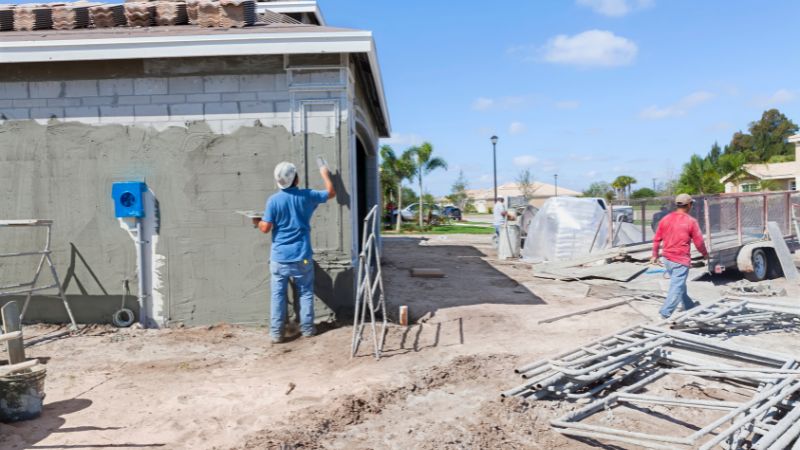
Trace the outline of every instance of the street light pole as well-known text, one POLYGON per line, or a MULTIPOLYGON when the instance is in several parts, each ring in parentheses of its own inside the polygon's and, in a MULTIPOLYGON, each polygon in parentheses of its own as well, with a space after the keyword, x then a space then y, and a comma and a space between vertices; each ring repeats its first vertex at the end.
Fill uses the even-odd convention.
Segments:
POLYGON ((652 179, 653 185, 653 190, 655 193, 656 189, 656 178, 654 178, 652 179))
POLYGON ((558 195, 558 174, 554 174, 554 178, 555 184, 554 183, 555 189, 555 197, 559 196, 558 195))
POLYGON ((493 183, 494 191, 494 197, 493 202, 496 203, 498 198, 497 185, 497 180, 496 157, 496 145, 498 141, 498 137, 494 134, 490 139, 492 143, 493 147, 493 175, 494 185, 493 183))

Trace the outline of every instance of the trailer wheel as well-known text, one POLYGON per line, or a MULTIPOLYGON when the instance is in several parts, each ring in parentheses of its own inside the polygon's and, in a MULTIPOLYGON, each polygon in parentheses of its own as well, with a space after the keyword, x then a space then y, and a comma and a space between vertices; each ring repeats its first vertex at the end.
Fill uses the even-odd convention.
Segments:
POLYGON ((753 251, 751 255, 753 271, 751 272, 745 272, 745 278, 750 281, 755 282, 763 281, 768 278, 769 270, 769 259, 766 253, 763 249, 759 248, 753 251))

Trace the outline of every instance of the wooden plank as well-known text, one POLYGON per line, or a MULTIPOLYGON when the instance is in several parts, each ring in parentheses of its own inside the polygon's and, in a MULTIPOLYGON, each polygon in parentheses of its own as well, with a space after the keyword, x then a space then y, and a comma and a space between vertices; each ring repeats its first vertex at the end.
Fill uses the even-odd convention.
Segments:
POLYGON ((16 331, 10 333, 0 334, 0 342, 3 342, 22 338, 22 332, 20 331, 16 331))
POLYGON ((34 359, 18 363, 4 366, 0 366, 0 376, 8 375, 9 374, 34 367, 38 364, 38 359, 34 359))
MULTIPOLYGON (((21 331, 20 313, 16 302, 12 301, 4 305, 0 311, 2 317, 5 333, 12 333, 17 331, 21 331)), ((16 339, 7 341, 7 346, 9 358, 9 363, 13 365, 25 361, 24 344, 22 339, 16 339)))
POLYGON ((795 265, 790 251, 786 243, 779 225, 775 222, 768 222, 767 226, 770 237, 773 243, 775 251, 777 255, 783 270, 784 276, 787 280, 795 282, 800 281, 800 275, 795 265))

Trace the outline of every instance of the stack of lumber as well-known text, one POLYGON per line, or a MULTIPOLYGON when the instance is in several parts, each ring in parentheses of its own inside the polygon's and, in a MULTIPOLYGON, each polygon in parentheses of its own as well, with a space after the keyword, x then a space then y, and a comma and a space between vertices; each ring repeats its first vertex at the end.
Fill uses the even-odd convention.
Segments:
POLYGON ((151 3, 141 2, 124 3, 125 15, 127 22, 130 27, 148 27, 155 24, 155 5, 151 3))
POLYGON ((219 17, 219 26, 225 28, 240 28, 253 25, 257 20, 255 2, 252 0, 219 0, 220 9, 219 17))
POLYGON ((52 10, 50 6, 31 5, 29 6, 21 5, 14 8, 14 30, 19 31, 27 31, 43 29, 48 29, 52 27, 52 10))
POLYGON ((189 0, 186 2, 187 10, 188 22, 191 24, 197 24, 198 14, 198 8, 199 0, 189 0))
POLYGON ((198 26, 205 27, 218 27, 220 14, 218 1, 200 0, 197 4, 197 17, 196 22, 198 26))
POLYGON ((88 4, 71 3, 66 5, 54 6, 52 9, 52 28, 58 30, 65 30, 88 27, 90 22, 88 9, 92 5, 88 4))
POLYGON ((124 10, 124 6, 120 4, 114 5, 105 4, 103 5, 93 6, 89 8, 89 14, 91 22, 96 28, 108 28, 125 25, 126 21, 124 10))
POLYGON ((155 20, 157 25, 162 26, 180 25, 188 23, 187 7, 186 3, 180 2, 173 2, 161 1, 156 4, 156 16, 155 20))
POLYGON ((12 8, 8 7, 0 7, 0 31, 8 31, 13 29, 14 18, 14 13, 12 8))

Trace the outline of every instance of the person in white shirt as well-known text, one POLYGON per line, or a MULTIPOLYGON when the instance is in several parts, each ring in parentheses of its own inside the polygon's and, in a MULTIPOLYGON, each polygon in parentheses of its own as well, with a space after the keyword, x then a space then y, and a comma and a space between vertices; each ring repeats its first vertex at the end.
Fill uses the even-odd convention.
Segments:
POLYGON ((495 234, 496 238, 499 238, 500 229, 506 222, 507 210, 504 204, 504 198, 497 198, 493 208, 493 224, 496 232, 495 234))

